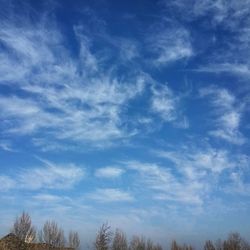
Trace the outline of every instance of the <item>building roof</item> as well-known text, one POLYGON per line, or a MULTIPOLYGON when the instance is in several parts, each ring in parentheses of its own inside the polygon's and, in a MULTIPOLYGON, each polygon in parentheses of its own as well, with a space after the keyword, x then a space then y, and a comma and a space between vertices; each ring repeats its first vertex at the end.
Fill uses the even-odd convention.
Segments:
POLYGON ((15 235, 11 233, 7 235, 0 240, 0 250, 27 250, 26 245, 26 243, 24 242, 15 235))

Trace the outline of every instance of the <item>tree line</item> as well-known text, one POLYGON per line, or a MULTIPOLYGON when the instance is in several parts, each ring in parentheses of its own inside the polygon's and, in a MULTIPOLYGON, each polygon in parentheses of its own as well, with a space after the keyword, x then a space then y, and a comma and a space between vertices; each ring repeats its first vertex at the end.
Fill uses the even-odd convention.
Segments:
MULTIPOLYGON (((58 224, 54 221, 46 221, 41 230, 37 230, 32 224, 31 218, 28 213, 23 212, 20 217, 17 217, 11 229, 11 232, 24 241, 28 243, 45 243, 57 248, 70 247, 76 250, 80 250, 80 240, 78 232, 74 231, 70 231, 67 237, 65 237, 64 230, 58 226, 58 224)), ((162 246, 153 242, 152 240, 137 236, 134 236, 128 241, 125 233, 117 228, 113 233, 111 227, 106 223, 104 223, 97 232, 93 246, 93 250, 163 250, 162 246)), ((239 233, 231 233, 226 240, 218 240, 214 242, 210 240, 206 241, 203 248, 205 250, 250 250, 250 243, 241 237, 239 233)), ((173 240, 170 246, 170 250, 196 250, 193 246, 185 244, 180 244, 173 240)))
POLYGON ((77 231, 70 231, 67 238, 65 237, 64 230, 58 226, 58 224, 54 221, 46 221, 41 230, 37 230, 32 224, 31 218, 29 214, 25 212, 23 212, 20 217, 17 217, 10 231, 12 233, 23 241, 27 243, 45 243, 53 247, 59 248, 68 247, 72 248, 76 250, 80 249, 80 239, 77 231))
MULTIPOLYGON (((109 226, 107 224, 103 224, 99 230, 96 237, 95 244, 95 250, 163 250, 162 246, 158 244, 154 244, 150 239, 146 239, 143 237, 133 236, 129 243, 127 242, 126 235, 121 231, 117 229, 114 234, 114 236, 112 239, 112 233, 109 226)), ((241 237, 239 233, 231 233, 226 240, 223 241, 219 239, 213 243, 210 239, 206 241, 203 247, 204 250, 250 250, 250 243, 241 237)), ((193 246, 185 244, 180 244, 173 240, 170 246, 170 250, 196 250, 193 246)))

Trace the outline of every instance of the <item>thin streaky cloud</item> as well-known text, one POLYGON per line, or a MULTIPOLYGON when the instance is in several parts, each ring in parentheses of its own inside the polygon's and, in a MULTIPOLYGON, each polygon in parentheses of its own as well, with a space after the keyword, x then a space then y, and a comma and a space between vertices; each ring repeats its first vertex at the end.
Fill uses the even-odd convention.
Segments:
POLYGON ((18 181, 20 188, 25 189, 35 190, 44 189, 69 189, 82 180, 84 176, 84 169, 73 164, 66 166, 60 166, 53 164, 54 165, 49 165, 41 167, 35 167, 31 169, 26 169, 22 170, 18 177, 18 181))
POLYGON ((225 73, 238 75, 243 77, 245 78, 249 78, 250 74, 250 72, 249 65, 243 64, 226 63, 222 63, 220 64, 217 63, 209 65, 203 66, 202 66, 195 70, 195 71, 200 72, 205 72, 210 73, 221 74, 225 73))
POLYGON ((216 137, 220 138, 234 144, 243 144, 246 140, 240 131, 241 119, 244 110, 242 109, 241 105, 237 104, 236 100, 233 94, 228 91, 228 90, 211 86, 212 87, 200 89, 200 93, 201 97, 206 97, 210 98, 212 106, 214 107, 214 116, 216 120, 215 125, 216 125, 215 129, 210 131, 209 134, 216 137))
POLYGON ((0 183, 1 183, 0 187, 0 191, 3 192, 7 191, 16 187, 16 183, 17 184, 15 180, 14 180, 8 176, 4 175, 0 175, 0 183))
POLYGON ((102 167, 104 168, 100 168, 95 171, 95 176, 99 178, 115 178, 120 177, 123 173, 124 175, 125 170, 118 167, 102 167))
POLYGON ((194 181, 191 183, 186 179, 176 177, 172 172, 171 167, 167 168, 156 164, 148 163, 144 163, 136 161, 125 162, 127 168, 136 172, 139 174, 138 179, 138 183, 149 190, 153 190, 153 196, 150 198, 161 200, 176 201, 182 203, 187 203, 195 205, 199 205, 203 203, 202 199, 202 195, 205 190, 205 184, 198 181, 194 181))
POLYGON ((89 198, 98 202, 130 202, 134 200, 134 197, 129 193, 125 191, 119 189, 113 188, 106 188, 104 189, 98 189, 92 193, 91 193, 87 195, 88 197, 89 198))
POLYGON ((161 27, 161 29, 157 28, 155 32, 151 33, 151 35, 147 38, 149 47, 152 51, 154 56, 153 61, 156 66, 162 66, 167 65, 174 62, 190 58, 194 54, 189 33, 185 28, 176 26, 177 25, 171 25, 175 27, 172 27, 167 23, 166 25, 164 22, 159 24, 159 26, 167 26, 165 27, 161 27), (170 26, 171 28, 167 28, 170 26))

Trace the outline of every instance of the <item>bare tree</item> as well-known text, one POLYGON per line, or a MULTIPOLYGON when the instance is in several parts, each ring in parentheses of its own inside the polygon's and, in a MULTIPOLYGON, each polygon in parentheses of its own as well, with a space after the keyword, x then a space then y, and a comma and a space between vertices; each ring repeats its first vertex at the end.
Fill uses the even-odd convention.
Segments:
POLYGON ((54 247, 63 247, 65 246, 65 242, 64 231, 60 228, 58 226, 56 222, 52 221, 46 221, 41 232, 40 231, 39 237, 40 241, 48 244, 54 247))
POLYGON ((103 223, 99 230, 96 236, 95 244, 95 249, 98 250, 108 250, 111 241, 112 233, 110 229, 110 227, 106 222, 104 225, 103 223))
POLYGON ((221 239, 219 239, 215 242, 215 246, 216 250, 223 250, 223 244, 221 239))
POLYGON ((204 250, 216 250, 215 246, 213 245, 212 241, 208 240, 209 241, 206 241, 204 246, 204 250))
POLYGON ((239 235, 237 234, 231 234, 227 237, 229 238, 223 242, 223 250, 240 250, 240 245, 241 239, 239 235))
POLYGON ((249 242, 245 241, 247 240, 242 239, 241 245, 241 249, 244 250, 250 250, 250 246, 249 242))
POLYGON ((190 245, 188 245, 184 244, 183 247, 180 248, 183 250, 193 250, 193 247, 190 245))
POLYGON ((247 240, 242 239, 241 245, 241 249, 244 250, 250 250, 250 246, 249 242, 245 241, 247 240))
POLYGON ((116 229, 116 230, 113 240, 112 246, 112 250, 127 250, 128 248, 128 246, 126 236, 121 230, 116 229))
POLYGON ((177 243, 174 239, 171 244, 171 250, 181 250, 182 249, 177 243))
POLYGON ((250 247, 249 242, 248 242, 241 237, 239 233, 236 232, 234 233, 229 234, 228 238, 226 241, 225 240, 223 245, 224 249, 222 250, 250 250, 250 247))
POLYGON ((149 239, 148 239, 146 243, 146 250, 162 250, 162 249, 161 245, 157 244, 153 244, 155 243, 149 239))
POLYGON ((160 244, 156 244, 155 246, 154 244, 153 250, 162 250, 162 246, 160 244))
POLYGON ((80 249, 80 241, 78 233, 73 231, 70 231, 68 240, 69 242, 69 247, 74 248, 76 250, 80 249))
POLYGON ((36 238, 36 231, 32 224, 31 218, 28 213, 24 212, 23 212, 20 217, 17 217, 11 230, 12 233, 14 234, 22 240, 28 243, 34 242, 36 238))
POLYGON ((144 238, 143 237, 133 236, 132 241, 131 239, 129 249, 132 250, 145 250, 146 248, 146 243, 144 238))
POLYGON ((240 235, 237 233, 233 233, 229 234, 227 241, 224 242, 224 250, 226 247, 226 250, 241 250, 241 244, 242 240, 240 235))
POLYGON ((171 246, 171 250, 193 250, 193 247, 191 245, 187 245, 185 244, 182 246, 178 245, 176 241, 174 241, 176 240, 172 241, 171 246))
POLYGON ((152 240, 148 239, 146 243, 146 250, 154 250, 154 245, 152 240))

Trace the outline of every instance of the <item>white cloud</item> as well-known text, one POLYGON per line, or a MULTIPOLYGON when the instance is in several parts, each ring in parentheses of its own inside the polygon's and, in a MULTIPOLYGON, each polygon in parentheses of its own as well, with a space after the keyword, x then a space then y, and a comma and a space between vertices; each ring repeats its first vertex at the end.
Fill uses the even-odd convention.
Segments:
POLYGON ((218 150, 213 148, 197 149, 193 149, 190 148, 177 151, 160 151, 156 152, 158 156, 166 158, 172 161, 177 166, 178 170, 185 174, 188 178, 192 179, 196 179, 202 177, 206 177, 207 173, 203 171, 205 170, 215 174, 219 174, 226 169, 232 169, 238 166, 241 163, 237 157, 232 157, 228 151, 224 150, 218 150))
POLYGON ((153 113, 157 115, 165 122, 170 122, 177 128, 185 129, 189 128, 189 122, 188 118, 184 115, 183 114, 182 110, 181 105, 182 96, 175 93, 171 90, 167 84, 163 85, 154 83, 151 87, 152 97, 151 95, 150 103, 151 107, 150 108, 151 113, 153 113))
POLYGON ((119 189, 111 188, 106 188, 102 189, 98 189, 94 192, 89 194, 88 195, 89 198, 95 200, 99 202, 123 202, 133 201, 134 199, 134 198, 130 193, 123 191, 119 189))
POLYGON ((1 96, 0 103, 1 109, 4 111, 0 114, 4 117, 9 116, 18 116, 23 117, 32 115, 30 116, 32 116, 39 112, 40 110, 38 106, 33 102, 28 99, 24 100, 20 98, 14 97, 16 96, 9 97, 5 97, 1 96))
POLYGON ((250 70, 249 65, 245 64, 226 63, 216 63, 208 65, 199 67, 196 71, 199 72, 218 73, 224 73, 233 74, 244 77, 249 78, 250 76, 250 70))
MULTIPOLYGON (((166 28, 161 23, 160 28, 159 27, 151 34, 148 40, 149 47, 155 55, 154 62, 157 65, 161 66, 183 59, 187 59, 193 55, 193 49, 191 43, 190 35, 188 31, 184 28, 175 26, 171 28, 166 28)), ((168 23, 168 27, 170 26, 168 23)))
POLYGON ((0 64, 4 66, 0 68, 0 84, 14 84, 16 89, 24 93, 18 96, 17 92, 4 96, 0 96, 1 117, 4 121, 1 126, 4 133, 12 133, 24 135, 29 134, 44 138, 53 138, 53 142, 67 140, 81 142, 94 142, 111 141, 116 139, 129 137, 134 133, 133 129, 129 130, 127 125, 123 118, 128 103, 143 91, 145 78, 141 73, 122 77, 111 70, 104 72, 99 61, 103 59, 91 52, 91 42, 81 29, 75 28, 75 37, 80 47, 79 55, 73 58, 65 46, 63 35, 59 31, 54 24, 37 23, 36 25, 28 22, 17 27, 10 19, 7 24, 1 24, 0 39, 7 49, 1 49, 0 64))
POLYGON ((223 139, 231 143, 236 144, 242 144, 246 141, 244 137, 240 131, 240 124, 243 111, 241 106, 237 105, 237 101, 233 94, 227 90, 222 88, 214 87, 207 87, 209 88, 204 88, 200 90, 201 97, 209 97, 211 101, 212 106, 215 108, 214 113, 216 120, 215 124, 216 129, 209 132, 213 136, 223 139))
POLYGON ((0 149, 5 150, 3 151, 15 152, 15 151, 12 147, 10 142, 5 140, 1 141, 0 142, 0 149))
POLYGON ((16 183, 15 180, 14 180, 8 176, 4 175, 0 175, 0 183, 1 183, 0 187, 0 191, 7 191, 16 187, 16 183))
MULTIPOLYGON (((179 21, 191 24, 195 20, 205 33, 208 30, 211 35, 210 37, 206 35, 207 41, 202 56, 203 66, 198 66, 197 71, 203 72, 232 74, 249 81, 250 71, 249 51, 250 45, 250 32, 249 28, 250 22, 249 16, 250 12, 250 0, 241 0, 237 1, 231 0, 226 1, 220 0, 206 0, 202 1, 196 0, 187 1, 175 0, 165 0, 161 1, 166 8, 168 13, 174 13, 179 21), (207 46, 210 42, 208 41, 212 41, 211 46, 207 46)), ((197 41, 201 37, 197 36, 197 41)), ((194 36, 194 40, 196 40, 196 36, 194 36)))
POLYGON ((37 194, 32 197, 34 199, 40 202, 53 203, 55 203, 63 200, 63 198, 59 196, 45 193, 40 193, 42 194, 37 194))
MULTIPOLYGON (((175 176, 180 176, 183 181, 181 187, 176 186, 183 191, 179 194, 178 198, 181 199, 195 203, 196 199, 200 200, 200 204, 208 202, 212 194, 217 193, 218 190, 235 194, 240 193, 245 194, 249 187, 249 184, 243 182, 241 177, 239 180, 239 175, 234 173, 244 172, 244 176, 248 175, 249 158, 243 154, 233 154, 227 150, 221 150, 209 147, 201 148, 195 148, 189 145, 185 147, 180 147, 180 150, 168 151, 153 151, 158 156, 169 160, 170 162, 169 166, 176 171, 175 176), (230 175, 234 177, 234 183, 228 182, 227 179, 230 175)), ((166 192, 166 187, 164 192, 155 195, 157 199, 170 199, 170 194, 166 192)), ((172 192, 176 187, 172 184, 172 192)), ((171 184, 171 181, 167 182, 171 184)))
POLYGON ((189 179, 175 176, 169 167, 162 167, 156 164, 147 163, 143 163, 135 161, 127 162, 125 164, 128 169, 135 171, 139 173, 139 177, 137 177, 137 184, 143 187, 144 193, 146 189, 152 190, 151 198, 159 200, 165 200, 172 201, 180 203, 185 203, 193 205, 201 205, 203 202, 202 194, 203 195, 206 189, 206 185, 196 180, 190 181, 189 179))
POLYGON ((209 87, 200 89, 200 96, 203 97, 209 96, 213 99, 211 101, 214 106, 221 106, 228 109, 232 107, 234 105, 235 101, 235 97, 226 89, 221 88, 213 86, 209 87))
POLYGON ((240 169, 237 171, 238 170, 231 172, 230 176, 230 180, 231 180, 229 183, 225 184, 223 190, 227 193, 234 195, 236 194, 237 196, 240 195, 249 196, 250 194, 250 184, 248 180, 247 182, 247 176, 249 176, 249 171, 248 171, 245 169, 240 169))
POLYGON ((178 196, 175 196, 164 193, 155 194, 154 199, 158 200, 167 201, 174 201, 188 204, 201 205, 203 202, 201 196, 198 194, 192 193, 192 192, 187 195, 187 193, 185 192, 180 192, 179 191, 178 196))
POLYGON ((196 19, 200 17, 208 16, 210 20, 212 25, 218 25, 223 24, 229 28, 235 28, 239 25, 242 18, 246 17, 250 10, 249 6, 250 0, 240 0, 236 2, 233 0, 224 1, 218 0, 212 1, 214 0, 202 0, 204 1, 194 0, 189 1, 173 0, 169 1, 167 0, 163 0, 162 3, 167 7, 175 8, 175 12, 179 10, 182 15, 179 17, 188 20, 192 20, 196 19))
POLYGON ((76 184, 82 180, 84 176, 84 169, 76 166, 72 164, 61 166, 48 162, 46 162, 45 166, 41 167, 36 167, 29 169, 23 169, 18 175, 18 183, 21 189, 29 189, 33 190, 40 189, 65 189, 72 188, 76 184))
POLYGON ((123 169, 116 167, 103 167, 105 168, 100 168, 95 171, 95 176, 101 178, 116 178, 121 176, 125 171, 123 169))
POLYGON ((40 128, 49 124, 49 121, 53 122, 57 119, 50 114, 43 111, 41 107, 38 106, 36 102, 28 99, 24 99, 14 96, 10 97, 6 97, 0 96, 0 106, 2 111, 0 117, 6 121, 3 123, 5 131, 9 133, 29 134, 40 129, 40 128), (11 124, 15 124, 12 128, 11 124))
POLYGON ((153 87, 152 90, 153 96, 152 94, 151 103, 151 107, 152 111, 160 115, 161 118, 166 121, 173 121, 176 117, 177 101, 178 101, 174 96, 174 95, 167 85, 165 85, 158 88, 153 87))
MULTIPOLYGON (((32 142, 43 150, 61 150, 67 148, 74 144, 83 145, 89 144, 102 147, 112 145, 118 140, 126 140, 147 127, 154 128, 150 123, 141 126, 139 119, 130 119, 128 112, 132 101, 137 98, 147 90, 146 81, 152 88, 149 98, 151 102, 151 111, 158 114, 166 122, 177 122, 176 111, 178 100, 167 86, 159 89, 146 73, 141 72, 140 67, 133 67, 132 71, 121 73, 115 65, 110 65, 109 69, 104 68, 107 60, 110 64, 110 53, 105 50, 93 52, 92 37, 80 26, 74 26, 74 37, 72 37, 79 46, 79 53, 73 56, 70 51, 65 45, 64 35, 59 30, 54 22, 50 23, 45 17, 45 21, 34 24, 27 20, 18 26, 11 20, 7 20, 7 24, 2 24, 0 36, 1 41, 6 49, 1 48, 0 64, 4 65, 0 70, 0 84, 15 86, 15 92, 10 91, 9 95, 0 96, 0 107, 2 111, 0 117, 4 122, 0 125, 2 133, 12 136, 19 136, 28 135, 32 137, 32 142)), ((119 41, 118 45, 111 41, 111 37, 101 34, 101 38, 112 46, 117 47, 125 61, 131 60, 137 56, 137 42, 122 38, 115 38, 119 41)), ((177 29, 176 34, 178 44, 187 39, 189 35, 184 31, 177 29)), ((188 122, 186 118, 175 126, 179 127, 188 128, 188 122)), ((149 115, 147 111, 141 110, 137 117, 144 117, 149 115)), ((163 37, 159 48, 163 48, 165 43, 163 37)), ((170 49, 172 51, 174 44, 170 43, 170 49)))

